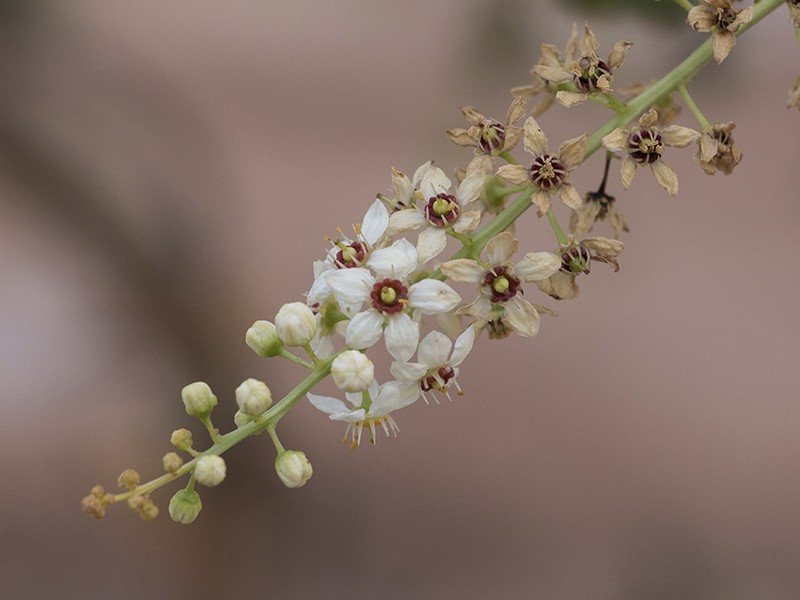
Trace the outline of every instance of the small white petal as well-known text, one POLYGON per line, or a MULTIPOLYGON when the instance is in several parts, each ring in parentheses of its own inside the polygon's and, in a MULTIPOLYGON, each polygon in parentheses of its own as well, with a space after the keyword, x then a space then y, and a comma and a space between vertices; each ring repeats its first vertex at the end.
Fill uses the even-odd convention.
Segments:
POLYGON ((486 272, 486 270, 474 260, 470 259, 455 259, 441 264, 440 267, 444 275, 455 282, 466 283, 476 283, 482 280, 486 272))
POLYGON ((396 361, 391 364, 390 370, 391 374, 399 381, 410 382, 417 382, 425 376, 428 370, 426 366, 419 363, 413 363, 396 361))
POLYGON ((466 233, 475 229, 480 223, 482 216, 481 210, 471 210, 463 213, 460 216, 453 225, 454 230, 459 233, 466 233))
POLYGON ((432 315, 450 311, 458 305, 461 301, 461 297, 449 286, 445 283, 434 279, 425 279, 409 287, 408 298, 410 306, 418 310, 423 314, 428 315, 432 315))
POLYGON ((428 227, 421 232, 418 239, 417 250, 419 264, 422 265, 439 255, 445 249, 447 242, 447 237, 444 229, 432 227, 428 227))
POLYGON ((342 400, 328 396, 317 395, 312 393, 308 393, 307 397, 314 407, 321 411, 331 415, 350 411, 350 409, 342 400))
POLYGON ((363 349, 368 348, 375 344, 381 336, 383 332, 384 316, 375 310, 370 308, 370 310, 356 314, 350 321, 348 325, 345 340, 348 346, 355 349, 363 349))
POLYGON ((516 251, 518 247, 518 242, 510 232, 502 232, 489 240, 486 246, 487 257, 490 264, 494 266, 501 265, 507 262, 516 251))
POLYGON ((483 190, 485 179, 485 173, 481 171, 474 171, 469 173, 459 186, 456 192, 456 198, 462 206, 467 205, 478 199, 483 190))
POLYGON ((524 281, 536 281, 546 279, 558 271, 561 266, 561 258, 550 252, 532 252, 525 255, 519 262, 514 265, 514 272, 524 281))
POLYGON ((361 234, 366 242, 371 246, 377 242, 387 229, 389 221, 389 214, 387 208, 381 200, 376 199, 370 207, 364 217, 361 227, 361 234))
POLYGON ((368 266, 381 276, 401 279, 405 278, 417 268, 417 252, 414 246, 405 238, 401 238, 393 243, 391 246, 374 251, 370 256, 367 262, 368 266))
POLYGON ((412 208, 398 211, 392 214, 389 219, 388 228, 391 234, 411 231, 417 229, 425 223, 425 218, 422 211, 412 208))
POLYGON ((393 381, 382 385, 377 395, 373 396, 369 414, 374 417, 378 417, 383 416, 393 411, 398 410, 416 401, 420 394, 419 386, 415 383, 405 383, 393 381))
POLYGON ((470 352, 473 346, 476 334, 474 326, 470 326, 456 339, 453 351, 449 363, 452 367, 456 367, 462 363, 470 352))
POLYGON ((419 339, 419 324, 413 320, 410 316, 404 313, 398 313, 388 318, 389 323, 384 332, 386 347, 388 351, 395 360, 404 362, 409 360, 416 350, 419 339))
POLYGON ((330 273, 327 277, 327 281, 343 313, 349 316, 358 312, 364 302, 369 299, 372 288, 375 283, 375 279, 367 269, 361 268, 353 268, 351 269, 341 269, 330 273))
POLYGON ((506 303, 506 308, 504 314, 505 319, 509 326, 518 334, 524 337, 531 337, 535 336, 539 328, 540 317, 534 306, 529 302, 519 296, 515 296, 506 303))
POLYGON ((432 331, 424 337, 419 346, 418 353, 418 360, 429 369, 445 365, 452 347, 452 343, 448 337, 442 333, 437 331, 432 331))
POLYGON ((421 179, 419 184, 419 188, 426 200, 436 196, 438 193, 447 193, 451 185, 451 181, 441 169, 432 165, 424 174, 421 179))

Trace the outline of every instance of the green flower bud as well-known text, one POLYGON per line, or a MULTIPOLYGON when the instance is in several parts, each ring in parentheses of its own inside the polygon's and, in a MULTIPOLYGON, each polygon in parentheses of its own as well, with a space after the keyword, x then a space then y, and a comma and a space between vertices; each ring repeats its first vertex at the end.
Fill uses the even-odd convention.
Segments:
POLYGON ((224 480, 226 473, 226 465, 222 457, 215 455, 206 455, 199 458, 194 471, 196 480, 204 486, 211 487, 218 485, 224 480))
POLYGON ((185 428, 180 428, 172 432, 170 440, 170 443, 178 449, 184 451, 191 449, 193 443, 191 431, 185 428))
POLYGON ((263 320, 256 321, 247 331, 245 339, 247 346, 251 348, 257 355, 264 357, 271 357, 279 354, 283 346, 283 342, 279 336, 276 327, 273 323, 263 320))
POLYGON ((177 471, 184 464, 184 460, 175 452, 169 452, 163 456, 162 461, 163 467, 166 473, 173 473, 177 471))
POLYGON ((202 508, 202 503, 199 495, 194 489, 182 489, 175 493, 170 501, 168 509, 171 519, 176 522, 183 524, 191 524, 197 517, 202 508))
POLYGON ((294 302, 283 305, 276 316, 275 321, 275 325, 280 339, 288 346, 302 346, 310 342, 316 333, 317 327, 316 319, 310 308, 305 304, 301 302, 294 302))
POLYGON ((254 417, 262 414, 271 407, 272 401, 271 392, 264 382, 251 378, 249 378, 237 387, 235 394, 236 402, 241 412, 254 417))
POLYGON ((207 417, 217 404, 217 399, 206 382, 195 382, 186 386, 182 389, 181 394, 187 414, 201 419, 207 417))
POLYGON ((275 466, 277 474, 285 486, 289 488, 298 488, 303 486, 311 477, 313 472, 312 467, 305 454, 301 451, 294 451, 290 450, 283 453, 276 458, 275 466))

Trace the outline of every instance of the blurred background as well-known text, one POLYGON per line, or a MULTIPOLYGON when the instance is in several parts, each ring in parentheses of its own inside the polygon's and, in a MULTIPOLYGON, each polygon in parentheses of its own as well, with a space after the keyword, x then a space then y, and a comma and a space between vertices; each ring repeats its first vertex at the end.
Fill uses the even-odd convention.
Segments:
MULTIPOLYGON (((148 479, 158 475, 171 430, 185 425, 201 432, 183 411, 179 389, 190 381, 206 380, 221 399, 215 422, 226 430, 234 411, 233 390, 246 376, 261 378, 280 396, 303 376, 300 367, 257 358, 244 344, 244 332, 255 319, 271 319, 282 303, 299 299, 312 280, 311 263, 328 249, 323 237, 359 221, 375 194, 388 192, 391 165, 409 173, 430 158, 448 171, 466 163, 470 153, 448 142, 444 129, 464 126, 458 107, 469 103, 502 120, 514 86, 527 84, 542 41, 564 46, 572 22, 590 19, 604 55, 622 37, 635 43, 615 86, 661 77, 701 41, 672 2, 319 1, 51 2, 5 1, 0 18, 0 330, 0 463, 6 482, 0 495, 0 582, 7 598, 312 598, 450 598, 792 600, 800 597, 800 435, 800 335, 798 258, 798 112, 783 109, 798 71, 797 49, 783 9, 740 40, 724 65, 705 69, 691 91, 711 121, 734 121, 744 159, 732 176, 706 176, 693 161, 693 150, 667 150, 666 159, 680 175, 681 195, 670 200, 646 171, 622 194, 615 163, 609 189, 631 226, 618 275, 597 264, 574 302, 560 305, 530 289, 528 297, 560 311, 544 321, 538 338, 478 343, 459 377, 467 395, 435 407, 418 403, 396 415, 401 435, 353 450, 339 442, 344 429, 303 402, 280 424, 283 443, 308 454, 316 474, 303 490, 284 489, 273 472, 274 449, 266 438, 251 439, 229 453, 225 485, 201 491, 205 509, 191 528, 172 523, 165 511, 173 486, 153 496, 163 513, 149 524, 121 506, 98 523, 80 512, 80 500, 96 482, 113 489, 119 471, 134 466, 148 479)), ((606 115, 593 106, 551 110, 540 119, 552 146, 598 126, 606 115)), ((527 214, 518 229, 523 251, 551 249, 554 240, 546 225, 527 214)), ((583 193, 598 185, 603 161, 597 155, 572 178, 583 193)), ((679 123, 696 126, 687 109, 679 123)), ((594 233, 612 235, 607 222, 594 233)))

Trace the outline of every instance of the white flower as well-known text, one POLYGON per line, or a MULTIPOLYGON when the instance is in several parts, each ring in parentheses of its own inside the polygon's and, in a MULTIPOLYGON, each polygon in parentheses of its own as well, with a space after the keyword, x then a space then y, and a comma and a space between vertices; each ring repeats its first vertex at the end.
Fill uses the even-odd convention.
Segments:
POLYGON ((518 241, 508 232, 504 232, 494 237, 487 243, 486 252, 488 264, 469 259, 458 259, 446 262, 441 265, 442 272, 452 281, 478 283, 480 294, 476 300, 458 311, 488 323, 502 315, 503 322, 522 337, 533 337, 538 331, 540 318, 537 309, 529 302, 521 297, 521 283, 545 280, 561 268, 561 258, 550 252, 527 253, 518 263, 511 264, 510 258, 518 248, 518 241))
POLYGON ((419 340, 419 323, 409 314, 434 315, 450 311, 460 303, 461 297, 445 283, 434 279, 424 279, 410 286, 405 279, 415 271, 417 264, 417 251, 411 243, 401 238, 388 247, 374 251, 367 261, 368 268, 343 269, 331 274, 327 279, 342 312, 347 315, 353 315, 347 327, 346 342, 349 347, 356 349, 370 348, 384 335, 387 349, 396 360, 406 361, 413 355, 419 340), (370 302, 370 308, 359 313, 365 302, 370 302))
POLYGON ((350 350, 342 353, 335 358, 331 366, 331 375, 337 387, 346 392, 361 392, 368 389, 374 380, 374 365, 368 357, 360 351, 350 350))
MULTIPOLYGON (((471 350, 475 339, 475 326, 470 326, 455 340, 455 347, 446 335, 437 331, 430 332, 420 343, 417 355, 419 362, 394 362, 391 367, 391 372, 399 382, 413 382, 419 385, 423 399, 428 403, 428 399, 425 393, 434 390, 439 391, 452 401, 448 388, 449 384, 455 385, 460 396, 461 389, 457 382, 459 371, 458 367, 464 360, 471 350)), ((438 405, 438 400, 434 394, 434 399, 438 405)))
POLYGON ((491 161, 486 155, 476 156, 470 163, 463 180, 453 195, 450 193, 451 181, 442 170, 428 162, 418 170, 415 179, 419 177, 419 192, 425 205, 421 208, 414 203, 408 208, 393 213, 389 220, 389 232, 394 233, 415 230, 422 226, 426 228, 420 233, 417 245, 418 257, 421 265, 440 254, 446 248, 448 228, 462 234, 473 230, 479 225, 482 213, 477 209, 487 173, 491 168, 491 161))
POLYGON ((371 443, 375 443, 376 426, 380 425, 389 437, 391 432, 396 436, 399 429, 390 413, 413 403, 420 396, 419 385, 392 381, 379 385, 374 380, 368 390, 360 393, 346 393, 346 398, 351 406, 336 398, 308 393, 307 396, 312 405, 328 415, 331 420, 343 421, 348 424, 343 441, 347 441, 349 434, 351 441, 351 447, 355 448, 360 444, 362 432, 365 427, 369 430, 371 443))

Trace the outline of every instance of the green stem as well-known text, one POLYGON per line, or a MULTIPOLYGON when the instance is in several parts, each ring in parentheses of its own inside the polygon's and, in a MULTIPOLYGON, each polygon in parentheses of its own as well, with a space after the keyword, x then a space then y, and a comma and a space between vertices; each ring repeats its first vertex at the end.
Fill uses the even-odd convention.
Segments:
POLYGON ((568 239, 561 228, 553 212, 551 207, 547 212, 547 216, 551 226, 560 245, 567 245, 568 239))
POLYGON ((507 151, 503 151, 499 153, 498 152, 498 156, 510 164, 517 164, 517 162, 515 158, 507 151))
POLYGON ((267 427, 267 431, 271 438, 276 449, 278 456, 279 456, 286 452, 284 447, 278 438, 277 433, 274 426, 269 426, 271 427, 267 427))
POLYGON ((284 347, 282 347, 278 355, 289 360, 306 368, 313 371, 314 366, 309 362, 302 359, 290 352, 284 347))
POLYGON ((332 363, 338 354, 320 361, 309 375, 259 418, 248 423, 226 434, 217 436, 216 442, 208 449, 192 460, 186 463, 174 473, 168 473, 139 486, 128 492, 122 493, 114 496, 115 502, 119 502, 133 496, 146 494, 167 484, 186 474, 193 472, 199 458, 208 454, 220 455, 247 438, 277 425, 279 421, 292 407, 329 374, 332 363))
POLYGON ((689 11, 693 8, 693 5, 687 0, 673 0, 676 4, 680 6, 686 10, 689 11))
POLYGON ((681 85, 678 89, 679 93, 686 104, 690 109, 701 126, 703 132, 710 131, 712 126, 702 113, 697 105, 691 97, 685 85, 681 85))

